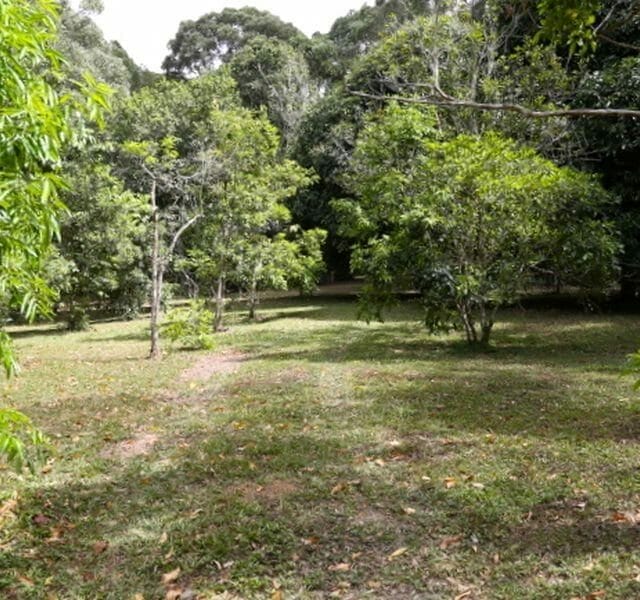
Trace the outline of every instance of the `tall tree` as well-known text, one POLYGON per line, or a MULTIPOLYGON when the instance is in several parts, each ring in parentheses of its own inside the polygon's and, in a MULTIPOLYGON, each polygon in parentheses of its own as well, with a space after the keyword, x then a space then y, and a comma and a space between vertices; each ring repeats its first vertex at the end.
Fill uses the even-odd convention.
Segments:
POLYGON ((282 40, 257 35, 247 43, 236 55, 230 63, 230 72, 238 84, 238 91, 245 106, 256 109, 264 106, 271 121, 279 130, 284 150, 290 150, 297 135, 300 123, 304 115, 319 97, 320 90, 311 76, 303 53, 282 40))
POLYGON ((216 163, 221 171, 221 178, 209 191, 214 200, 205 212, 198 234, 197 252, 192 253, 192 266, 203 280, 208 282, 216 307, 215 329, 220 330, 223 325, 226 286, 231 283, 255 293, 264 271, 269 266, 269 242, 290 219, 290 214, 283 201, 312 181, 310 173, 292 161, 280 158, 278 132, 263 114, 258 116, 243 107, 232 110, 213 111, 211 115, 212 125, 218 133, 217 141, 212 147, 216 163), (256 248, 263 248, 265 253, 255 252, 256 248))
POLYGON ((368 279, 362 306, 365 316, 379 317, 398 289, 415 289, 420 292, 427 326, 432 330, 460 325, 470 343, 488 344, 498 307, 513 301, 535 273, 545 269, 591 291, 606 288, 615 273, 615 259, 618 248, 613 228, 601 216, 609 198, 597 182, 587 175, 568 168, 560 168, 530 150, 492 132, 479 136, 460 135, 443 140, 437 129, 433 111, 391 106, 368 124, 358 142, 346 181, 358 199, 334 204, 344 217, 345 231, 357 239, 353 262, 354 271, 368 279))
POLYGON ((221 64, 232 59, 234 55, 252 39, 258 36, 280 40, 288 43, 297 48, 302 47, 306 42, 306 36, 291 24, 284 22, 276 16, 268 12, 249 7, 239 9, 226 8, 219 12, 208 13, 196 20, 182 22, 175 37, 169 43, 170 53, 163 62, 163 68, 168 75, 175 77, 185 77, 202 74, 213 70, 221 64))

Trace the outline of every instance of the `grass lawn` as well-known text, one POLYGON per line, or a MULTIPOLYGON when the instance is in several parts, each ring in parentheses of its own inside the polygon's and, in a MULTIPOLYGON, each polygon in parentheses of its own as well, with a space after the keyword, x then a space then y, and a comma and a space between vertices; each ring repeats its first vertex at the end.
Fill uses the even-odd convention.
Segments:
POLYGON ((160 364, 146 360, 145 321, 98 324, 88 333, 64 334, 44 328, 19 329, 17 343, 24 369, 22 377, 1 387, 3 402, 24 410, 47 432, 55 447, 54 458, 38 477, 20 480, 7 471, 0 472, 0 598, 129 599, 290 598, 559 599, 640 599, 640 395, 620 373, 626 355, 640 345, 636 316, 585 315, 565 312, 506 311, 496 331, 494 352, 474 353, 459 341, 460 335, 429 337, 419 324, 420 311, 409 303, 393 313, 385 324, 354 322, 354 304, 322 298, 306 301, 280 300, 264 306, 264 321, 252 326, 237 315, 213 352, 171 352, 160 364))

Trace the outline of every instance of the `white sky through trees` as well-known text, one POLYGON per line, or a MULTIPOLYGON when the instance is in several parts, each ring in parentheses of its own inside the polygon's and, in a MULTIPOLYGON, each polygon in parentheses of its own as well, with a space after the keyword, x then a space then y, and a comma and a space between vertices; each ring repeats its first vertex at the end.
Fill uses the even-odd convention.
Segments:
POLYGON ((322 33, 326 33, 337 18, 345 15, 351 10, 357 10, 364 4, 373 4, 373 0, 322 0, 315 2, 299 0, 104 0, 105 11, 94 19, 103 30, 106 40, 118 40, 136 62, 154 71, 160 71, 161 62, 168 53, 167 44, 175 35, 181 21, 197 18, 208 12, 220 12, 224 7, 241 8, 248 5, 271 12, 286 22, 291 22, 309 36, 318 31, 322 33))

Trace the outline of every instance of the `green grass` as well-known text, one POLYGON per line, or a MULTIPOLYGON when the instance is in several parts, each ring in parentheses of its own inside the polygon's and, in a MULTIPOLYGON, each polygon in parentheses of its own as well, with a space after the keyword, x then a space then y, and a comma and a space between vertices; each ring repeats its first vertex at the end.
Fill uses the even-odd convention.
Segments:
POLYGON ((384 325, 355 322, 353 304, 317 298, 311 301, 274 301, 265 307, 263 323, 247 324, 238 314, 213 353, 233 350, 246 356, 235 371, 189 382, 181 373, 212 353, 169 353, 162 363, 148 362, 144 321, 99 324, 89 333, 64 334, 42 328, 18 330, 17 345, 25 368, 21 377, 2 388, 3 402, 26 411, 47 433, 55 446, 54 460, 39 477, 22 479, 0 471, 0 596, 8 598, 163 598, 172 585, 192 598, 407 598, 570 599, 605 591, 605 598, 640 598, 640 538, 634 515, 640 516, 640 397, 621 373, 626 355, 638 347, 637 317, 527 311, 505 312, 495 334, 495 350, 482 353, 471 352, 456 336, 429 337, 420 326, 418 309, 409 304, 394 312, 384 325), (137 456, 123 456, 128 440, 157 439, 137 456), (175 583, 163 584, 161 576, 180 567, 175 583))

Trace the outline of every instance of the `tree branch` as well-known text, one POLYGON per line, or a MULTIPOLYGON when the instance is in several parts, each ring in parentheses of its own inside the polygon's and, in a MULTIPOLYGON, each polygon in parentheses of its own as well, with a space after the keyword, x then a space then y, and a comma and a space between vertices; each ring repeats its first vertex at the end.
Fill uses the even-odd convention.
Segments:
POLYGON ((474 110, 517 113, 529 118, 539 119, 554 118, 558 117, 573 118, 589 117, 594 118, 610 118, 621 117, 640 118, 640 110, 632 109, 604 108, 591 108, 540 110, 530 109, 521 105, 506 103, 485 103, 468 100, 456 99, 445 94, 440 98, 433 98, 425 96, 419 97, 393 96, 372 94, 350 90, 351 95, 367 99, 382 101, 395 101, 403 103, 436 106, 447 108, 468 108, 474 110))
POLYGON ((192 226, 198 220, 204 215, 201 214, 197 214, 182 225, 174 235, 171 243, 168 249, 167 255, 170 261, 176 246, 180 238, 188 228, 192 226))
POLYGON ((602 33, 598 33, 597 36, 606 42, 621 48, 628 49, 638 52, 640 52, 640 46, 615 40, 607 35, 602 33))

